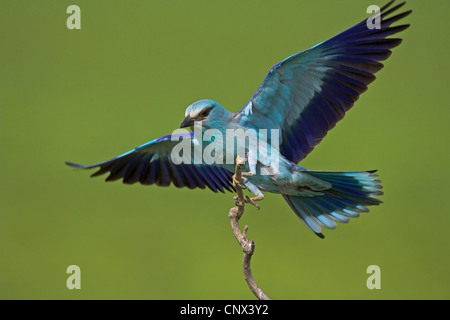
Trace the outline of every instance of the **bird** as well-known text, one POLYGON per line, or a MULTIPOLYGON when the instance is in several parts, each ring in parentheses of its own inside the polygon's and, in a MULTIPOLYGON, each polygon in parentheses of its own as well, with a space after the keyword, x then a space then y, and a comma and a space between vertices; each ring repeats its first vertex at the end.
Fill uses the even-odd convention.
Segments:
POLYGON ((247 173, 242 185, 255 196, 245 201, 255 204, 263 199, 265 192, 280 194, 303 223, 320 238, 325 238, 321 228, 335 229, 338 223, 346 223, 371 207, 383 203, 377 197, 383 194, 381 183, 376 170, 362 171, 317 171, 304 168, 298 165, 343 117, 376 78, 375 74, 385 66, 381 63, 392 55, 391 49, 400 45, 403 39, 389 37, 408 28, 410 24, 392 25, 410 14, 412 10, 399 12, 406 2, 397 4, 392 0, 378 11, 379 23, 377 27, 369 27, 366 19, 339 34, 304 51, 292 55, 272 67, 263 82, 247 103, 237 112, 229 111, 213 100, 205 99, 197 101, 188 106, 180 126, 183 130, 158 138, 107 161, 91 165, 82 165, 66 162, 71 167, 82 169, 99 169, 90 176, 95 177, 108 173, 106 181, 122 180, 126 184, 134 184, 183 187, 204 189, 208 188, 214 192, 235 192, 235 159, 238 155, 248 159, 244 168, 247 173), (270 150, 270 156, 259 156, 259 149, 250 148, 248 140, 239 136, 233 137, 245 144, 239 151, 235 145, 227 146, 227 133, 256 132, 256 139, 266 142, 265 150, 270 150), (212 159, 202 158, 208 148, 212 159))

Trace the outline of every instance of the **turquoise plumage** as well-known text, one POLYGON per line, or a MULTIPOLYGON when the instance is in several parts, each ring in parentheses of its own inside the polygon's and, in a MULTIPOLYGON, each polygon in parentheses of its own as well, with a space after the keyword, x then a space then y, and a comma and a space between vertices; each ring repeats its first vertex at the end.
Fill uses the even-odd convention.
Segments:
POLYGON ((323 238, 322 228, 334 229, 338 223, 345 223, 367 211, 369 206, 377 205, 382 202, 374 197, 382 194, 380 181, 374 171, 352 172, 330 172, 310 171, 298 165, 342 118, 375 79, 375 75, 383 66, 382 62, 391 55, 391 49, 399 45, 402 39, 388 37, 405 30, 410 25, 391 25, 411 14, 411 10, 394 15, 405 3, 395 5, 393 0, 380 9, 381 20, 380 29, 369 29, 365 20, 338 35, 307 50, 291 56, 273 67, 257 91, 240 111, 232 113, 213 100, 200 100, 186 108, 185 117, 180 127, 190 127, 193 132, 168 135, 150 142, 108 161, 88 166, 66 163, 73 167, 86 169, 99 168, 92 176, 108 173, 107 181, 123 179, 123 183, 168 186, 173 183, 177 187, 208 188, 215 192, 234 191, 232 175, 235 169, 235 160, 237 155, 249 158, 245 169, 253 174, 244 184, 255 196, 254 201, 263 199, 263 191, 281 194, 302 222, 318 236, 323 238), (231 138, 245 143, 243 149, 228 144, 231 132, 242 134, 231 138), (252 149, 250 132, 254 132, 258 143, 258 149, 252 149), (212 150, 209 154, 214 161, 199 158, 212 150), (179 152, 180 142, 185 147, 179 152), (175 159, 181 154, 182 161, 175 159))

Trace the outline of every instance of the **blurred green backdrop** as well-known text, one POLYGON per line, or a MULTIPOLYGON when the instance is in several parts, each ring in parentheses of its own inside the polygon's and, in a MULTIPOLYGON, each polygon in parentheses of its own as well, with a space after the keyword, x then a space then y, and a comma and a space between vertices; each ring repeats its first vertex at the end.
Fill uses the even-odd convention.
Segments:
MULTIPOLYGON (((321 42, 367 17, 365 10, 369 4, 384 5, 384 1, 75 1, 81 8, 81 30, 66 29, 67 9, 74 1, 0 1, 0 299, 254 299, 243 278, 241 267, 242 253, 230 229, 227 213, 233 204, 232 195, 214 194, 208 191, 104 183, 102 178, 90 179, 88 172, 74 170, 64 165, 64 160, 87 164, 105 160, 173 131, 183 119, 185 107, 200 98, 214 99, 233 112, 239 110, 249 99, 273 65, 290 55, 321 42), (66 268, 73 264, 81 267, 81 290, 66 289, 66 268)), ((414 12, 406 21, 413 26, 401 35, 404 39, 368 91, 301 165, 315 170, 355 170, 378 169, 384 186, 383 205, 337 229, 325 232, 326 240, 319 239, 302 224, 280 196, 267 194, 259 212, 248 206, 241 225, 249 224, 249 238, 256 240, 256 251, 252 264, 254 276, 265 292, 274 299, 450 299, 449 248, 449 202, 448 101, 449 1, 407 1, 414 12), (366 268, 375 264, 381 267, 381 290, 368 290, 366 268)))

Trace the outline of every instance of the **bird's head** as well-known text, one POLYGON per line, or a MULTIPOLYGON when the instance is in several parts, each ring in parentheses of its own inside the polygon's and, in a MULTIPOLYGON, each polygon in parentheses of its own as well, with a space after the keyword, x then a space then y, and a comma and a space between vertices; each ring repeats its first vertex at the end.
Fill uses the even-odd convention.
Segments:
POLYGON ((185 112, 185 119, 181 122, 180 128, 190 127, 192 131, 195 125, 200 126, 205 129, 221 128, 222 125, 225 124, 228 117, 229 112, 216 102, 212 100, 204 99, 206 100, 200 100, 188 106, 185 112))

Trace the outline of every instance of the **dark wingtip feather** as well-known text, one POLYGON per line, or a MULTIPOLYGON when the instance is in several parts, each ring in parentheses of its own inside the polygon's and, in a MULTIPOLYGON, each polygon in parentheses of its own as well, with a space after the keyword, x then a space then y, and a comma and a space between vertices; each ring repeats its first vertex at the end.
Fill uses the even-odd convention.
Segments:
POLYGON ((63 162, 68 166, 75 167, 75 168, 79 168, 80 166, 80 165, 73 163, 69 162, 65 161, 67 162, 63 162))
POLYGON ((389 26, 393 23, 397 21, 402 19, 412 13, 412 10, 409 10, 404 12, 389 18, 385 20, 383 20, 383 23, 388 25, 389 26))
POLYGON ((319 238, 324 239, 325 239, 325 236, 321 233, 315 233, 319 238))
POLYGON ((104 168, 100 168, 100 169, 92 174, 91 175, 90 177, 95 177, 105 174, 107 171, 108 173, 108 170, 104 168))
MULTIPOLYGON (((388 15, 396 11, 400 8, 404 6, 406 3, 406 1, 405 1, 401 3, 400 3, 397 5, 388 10, 389 11, 384 12, 385 9, 387 9, 387 7, 382 7, 384 8, 380 9, 381 13, 386 16, 387 15, 388 15)), ((392 5, 392 1, 389 5, 389 7, 391 3, 392 5)))
POLYGON ((110 174, 105 180, 105 182, 111 182, 116 181, 120 179, 121 179, 121 177, 112 173, 110 173, 110 174))
POLYGON ((80 169, 87 169, 92 168, 92 166, 88 166, 77 164, 71 162, 67 162, 66 160, 65 164, 68 166, 80 169))
POLYGON ((382 12, 389 8, 395 1, 396 0, 392 0, 390 1, 379 10, 382 12))

